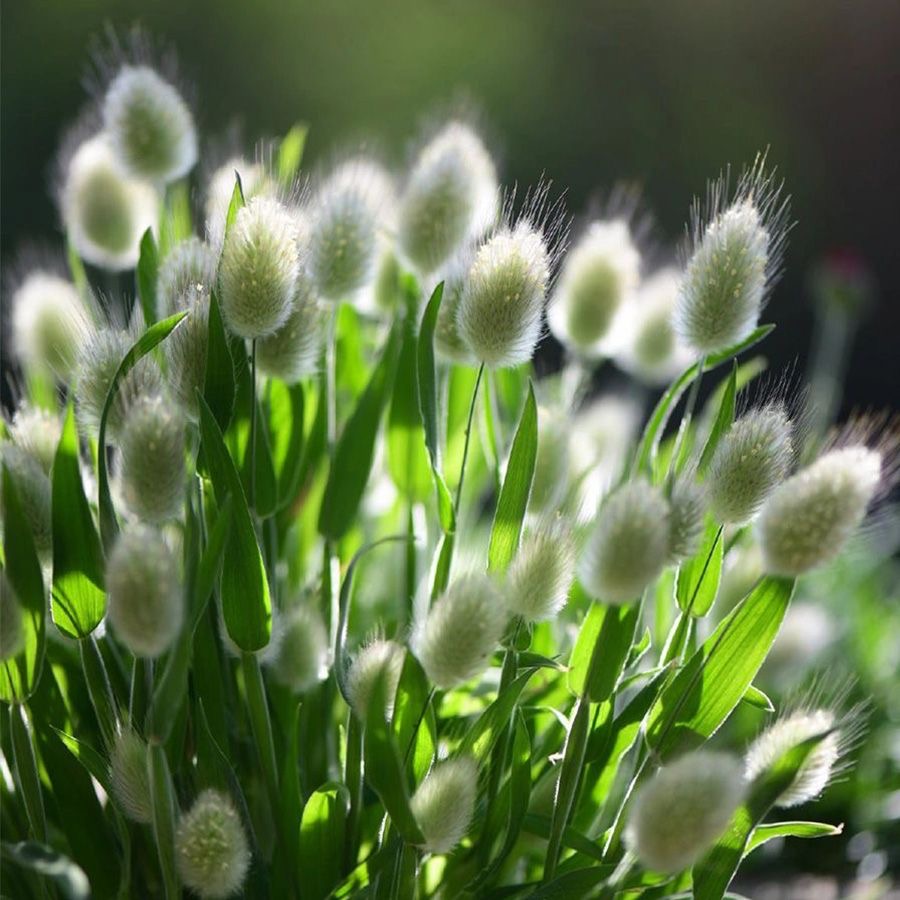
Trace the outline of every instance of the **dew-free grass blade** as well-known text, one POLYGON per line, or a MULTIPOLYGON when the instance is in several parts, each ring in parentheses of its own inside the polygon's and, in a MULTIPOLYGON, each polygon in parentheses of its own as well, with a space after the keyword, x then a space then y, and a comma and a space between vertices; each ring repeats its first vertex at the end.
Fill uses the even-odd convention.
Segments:
POLYGON ((53 572, 51 614, 56 625, 67 637, 80 638, 90 634, 102 620, 106 607, 103 585, 103 554, 91 511, 82 484, 73 407, 71 401, 67 408, 61 438, 56 452, 52 473, 52 504, 53 572))
POLYGON ((316 789, 309 797, 303 809, 300 825, 298 861, 298 871, 303 887, 303 896, 312 900, 324 900, 339 881, 341 876, 342 860, 349 805, 348 789, 342 784, 330 782, 316 789))
POLYGON ((808 821, 786 821, 782 822, 760 824, 755 827, 747 843, 744 853, 744 857, 758 847, 770 841, 778 838, 791 837, 806 839, 835 836, 843 834, 843 825, 834 825, 827 823, 808 821))
POLYGON ((234 364, 216 293, 212 291, 209 304, 207 352, 203 391, 203 396, 222 432, 227 431, 233 412, 236 390, 234 364))
POLYGON ((705 472, 721 439, 734 422, 738 368, 736 359, 734 359, 731 373, 727 380, 717 414, 700 456, 698 470, 701 475, 705 472))
POLYGON ((269 383, 266 405, 271 442, 271 456, 277 481, 277 512, 290 508, 295 501, 300 488, 305 437, 304 433, 305 411, 305 393, 302 383, 289 386, 273 378, 269 383))
POLYGON ((276 165, 279 181, 283 187, 289 188, 300 169, 309 128, 306 123, 300 122, 292 127, 281 141, 279 145, 276 165))
POLYGON ((723 530, 710 515, 707 515, 698 551, 693 557, 682 562, 677 571, 675 594, 678 605, 681 610, 697 618, 705 616, 711 608, 717 596, 720 584, 724 557, 724 545, 723 530))
POLYGON ((500 692, 496 700, 485 709, 466 734, 461 743, 459 752, 471 754, 481 761, 487 759, 501 734, 508 726, 513 711, 524 689, 537 670, 531 669, 519 675, 500 692))

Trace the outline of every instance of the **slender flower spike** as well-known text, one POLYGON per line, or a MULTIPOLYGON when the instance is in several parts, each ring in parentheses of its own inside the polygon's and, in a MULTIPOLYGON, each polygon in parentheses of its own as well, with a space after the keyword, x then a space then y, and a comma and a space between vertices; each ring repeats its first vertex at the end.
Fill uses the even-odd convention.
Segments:
POLYGON ((405 657, 405 650, 401 645, 392 640, 376 639, 363 646, 353 659, 346 674, 346 688, 353 710, 361 720, 365 721, 373 690, 379 677, 384 677, 384 687, 387 705, 386 713, 389 719, 392 715, 394 698, 399 684, 405 657))
POLYGON ((674 873, 689 867, 700 858, 725 830, 745 793, 745 783, 739 760, 728 754, 703 750, 689 754, 662 768, 638 793, 633 805, 626 835, 628 843, 643 865, 654 871, 674 873))
POLYGON ((601 507, 597 519, 582 556, 579 573, 582 584, 598 600, 609 603, 625 603, 639 598, 646 587, 659 575, 669 558, 670 546, 670 509, 665 497, 659 489, 641 480, 626 483, 611 494, 601 507))
POLYGON ((198 160, 198 142, 192 115, 177 89, 150 67, 143 65, 124 65, 109 84, 103 103, 103 121, 113 149, 124 169, 132 176, 160 183, 172 182, 186 175, 198 160))
POLYGON ((275 680, 297 693, 304 693, 327 677, 330 662, 328 636, 320 615, 310 606, 301 603, 275 621, 273 631, 274 648, 270 664, 275 680))
POLYGON ((76 251, 88 262, 111 271, 121 271, 134 268, 139 258, 140 239, 148 228, 156 227, 159 203, 158 193, 148 182, 128 177, 114 154, 107 134, 100 134, 82 143, 68 162, 60 194, 61 215, 68 237, 76 251))
POLYGON ((423 848, 428 852, 439 854, 449 853, 464 837, 473 819, 477 793, 478 767, 474 759, 467 756, 459 756, 437 763, 419 786, 411 800, 411 809, 424 838, 423 848))
POLYGON ((380 165, 363 156, 343 162, 323 182, 315 193, 310 207, 309 248, 309 262, 310 272, 322 299, 336 302, 348 299, 374 279, 379 247, 379 230, 389 224, 393 209, 393 186, 390 178, 380 165))
POLYGON ((251 859, 250 849, 241 819, 230 797, 216 789, 207 789, 200 794, 189 811, 183 814, 178 824, 175 840, 178 871, 185 885, 203 900, 220 900, 237 895, 244 883, 251 859))
POLYGON ((142 824, 149 824, 152 820, 152 810, 147 757, 147 747, 143 740, 132 730, 126 728, 118 733, 112 748, 110 758, 110 779, 113 790, 113 796, 129 819, 142 824))
POLYGON ((479 137, 469 126, 459 121, 452 121, 442 128, 423 148, 414 165, 400 203, 398 233, 400 246, 407 257, 424 275, 440 269, 454 254, 468 243, 479 238, 495 222, 499 209, 499 195, 496 170, 490 155, 479 137))
POLYGON ((508 617, 498 590, 486 575, 468 574, 457 579, 435 603, 423 621, 417 622, 412 641, 412 649, 431 681, 440 689, 449 690, 481 674, 487 666, 491 655, 500 642, 508 617))
POLYGON ((218 255, 212 247, 195 237, 191 237, 175 246, 164 259, 159 268, 157 287, 157 297, 161 317, 170 316, 182 310, 191 309, 196 303, 207 300, 216 282, 218 255))
POLYGON ((220 263, 219 276, 220 299, 223 318, 230 330, 240 337, 250 340, 274 334, 287 320, 295 293, 300 263, 293 217, 280 202, 266 197, 256 197, 239 210, 233 225, 226 235, 220 263))
POLYGON ((30 405, 22 405, 16 412, 9 427, 9 434, 13 443, 38 461, 45 472, 49 475, 54 461, 55 453, 62 433, 62 424, 58 416, 46 410, 30 405))
POLYGON ((179 581, 177 561, 159 532, 145 526, 137 526, 119 536, 107 562, 106 581, 109 620, 117 637, 135 656, 155 659, 170 647, 180 631, 183 617, 183 591, 179 581))
POLYGON ((773 574, 796 576, 826 563, 836 557, 862 521, 879 485, 882 466, 882 453, 864 446, 849 446, 830 451, 777 487, 766 502, 760 515, 759 530, 765 570, 773 574))
POLYGON ((26 366, 54 373, 62 382, 70 377, 77 357, 79 346, 89 332, 90 322, 85 306, 71 282, 51 272, 35 271, 22 281, 12 296, 12 327, 14 352, 26 366))
POLYGON ((185 464, 185 423, 179 411, 158 397, 144 397, 127 414, 123 429, 120 447, 122 455, 121 477, 123 494, 128 508, 140 519, 149 523, 158 524, 179 516, 183 508, 186 481, 185 464))
POLYGON ((761 310, 779 274, 786 234, 789 205, 773 175, 765 171, 763 157, 759 157, 754 165, 741 177, 733 197, 729 196, 727 175, 709 186, 705 215, 701 214, 699 203, 694 206, 690 253, 685 270, 675 314, 675 327, 684 342, 698 354, 710 354, 724 349, 748 336, 757 325, 761 310))
POLYGON ((573 533, 567 522, 561 519, 552 518, 540 523, 526 535, 509 570, 503 592, 504 601, 510 614, 519 616, 527 622, 536 622, 554 618, 565 605, 575 575, 576 553, 573 533))
POLYGON ((628 224, 625 220, 594 221, 567 256, 548 313, 549 326, 555 337, 568 348, 579 355, 593 357, 600 355, 602 343, 609 333, 623 302, 637 287, 640 275, 641 255, 633 241, 628 224))

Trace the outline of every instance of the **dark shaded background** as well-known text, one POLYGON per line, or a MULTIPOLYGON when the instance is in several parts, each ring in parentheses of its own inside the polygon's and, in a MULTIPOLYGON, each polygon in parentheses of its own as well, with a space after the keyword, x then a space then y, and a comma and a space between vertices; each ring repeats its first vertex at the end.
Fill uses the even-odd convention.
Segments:
POLYGON ((768 315, 779 327, 765 346, 777 364, 805 356, 812 326, 807 279, 810 266, 831 248, 853 247, 868 261, 879 286, 877 302, 863 324, 854 351, 844 407, 898 405, 900 374, 897 351, 900 328, 900 4, 895 0, 786 0, 754 3, 699 0, 680 2, 561 0, 389 0, 292 0, 143 0, 6 0, 2 26, 2 258, 6 264, 23 239, 53 236, 56 216, 47 192, 48 171, 62 127, 81 107, 90 42, 108 22, 121 27, 138 20, 175 47, 185 74, 197 87, 198 117, 205 134, 221 131, 240 113, 248 136, 280 134, 299 118, 312 123, 309 157, 320 160, 334 146, 366 135, 380 138, 388 154, 400 160, 422 116, 463 90, 476 98, 499 145, 506 181, 533 182, 544 172, 567 191, 570 210, 580 212, 591 195, 621 178, 639 180, 664 237, 679 238, 691 196, 727 162, 744 163, 767 144, 793 195, 796 220, 783 279, 768 315))

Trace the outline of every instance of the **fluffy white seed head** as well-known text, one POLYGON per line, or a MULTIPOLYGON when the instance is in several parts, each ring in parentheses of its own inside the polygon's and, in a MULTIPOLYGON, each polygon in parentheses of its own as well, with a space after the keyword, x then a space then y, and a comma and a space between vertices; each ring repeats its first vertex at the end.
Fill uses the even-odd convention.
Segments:
POLYGON ((458 323, 458 311, 467 274, 473 258, 473 249, 469 247, 461 251, 444 267, 443 274, 444 284, 440 309, 435 327, 434 342, 435 351, 439 359, 447 363, 468 366, 474 365, 475 359, 459 330, 458 323))
POLYGON ((571 465, 568 432, 570 425, 565 416, 552 407, 542 405, 538 406, 538 443, 531 494, 529 498, 529 510, 534 513, 545 514, 557 511, 564 501, 568 486, 568 478, 571 465))
POLYGON ((103 122, 114 152, 125 170, 132 176, 160 183, 172 182, 187 174, 197 161, 198 143, 192 114, 177 89, 149 66, 141 65, 124 65, 109 84, 102 106, 103 122))
POLYGON ((475 360, 493 369, 511 367, 530 360, 541 335, 542 318, 551 272, 551 253, 541 232, 524 220, 513 228, 505 227, 489 238, 476 252, 466 277, 457 311, 457 328, 475 360))
POLYGON ((496 221, 499 210, 499 193, 495 166, 484 144, 471 127, 460 121, 450 121, 422 149, 414 164, 399 206, 398 240, 403 253, 425 275, 440 269, 458 250, 479 237, 496 221))
POLYGON ((693 361, 694 355, 681 341, 674 328, 673 316, 682 276, 677 268, 667 267, 657 272, 645 280, 621 309, 619 319, 619 339, 615 354, 616 364, 649 386, 660 386, 669 382, 693 361))
POLYGON ((704 519, 706 508, 706 496, 703 487, 691 478, 684 475, 675 481, 669 499, 669 562, 674 564, 689 558, 697 552, 704 525, 704 519))
POLYGON ((330 663, 330 657, 327 631, 317 610, 308 604, 298 604, 276 620, 277 632, 273 637, 275 651, 269 664, 276 680, 296 693, 304 693, 327 677, 330 663))
POLYGON ((364 157, 357 157, 342 163, 325 178, 315 193, 310 207, 309 252, 309 268, 320 297, 331 302, 352 299, 354 294, 373 280, 381 242, 380 229, 389 225, 393 203, 393 185, 387 172, 374 161, 364 157))
POLYGON ((549 518, 540 522, 525 535, 508 573, 502 595, 509 613, 530 622, 546 621, 556 616, 565 605, 575 576, 576 552, 574 537, 569 523, 560 518, 549 518))
POLYGON ((835 558, 862 521, 879 485, 882 465, 881 452, 862 446, 851 446, 830 451, 813 463, 779 485, 772 493, 763 507, 759 521, 759 532, 766 572, 783 575, 799 575, 835 558))
POLYGON ((793 459, 792 423, 784 406, 780 403, 773 403, 746 414, 736 421, 720 441, 713 456, 707 476, 706 483, 711 510, 717 521, 724 524, 743 524, 754 516, 773 489, 784 480, 790 469, 793 459))
POLYGON ((670 507, 661 490, 642 480, 636 480, 623 485, 608 497, 601 507, 580 561, 579 576, 583 585, 590 594, 601 602, 623 603, 638 599, 644 590, 660 573, 668 560, 670 543, 670 507))
POLYGON ((638 792, 632 808, 627 831, 628 844, 644 866, 655 871, 674 873, 687 868, 697 861, 724 832, 745 793, 745 783, 739 760, 728 754, 703 750, 686 755, 664 767, 638 792))
POLYGON ((179 311, 191 309, 197 302, 207 301, 216 281, 219 254, 209 245, 194 236, 176 245, 163 260, 159 268, 157 286, 157 298, 161 317, 173 315, 179 311))
POLYGON ((429 678, 439 689, 449 690, 481 674, 487 666, 491 655, 501 640, 507 620, 507 614, 500 595, 493 582, 486 576, 478 574, 466 574, 453 582, 415 629, 411 646, 429 678))
POLYGON ((15 290, 11 298, 13 351, 25 366, 52 372, 63 382, 70 377, 81 343, 90 329, 90 321, 86 308, 75 287, 70 281, 53 273, 37 270, 25 277, 15 290))
POLYGON ((257 197, 240 209, 225 238, 219 269, 219 288, 222 313, 225 323, 234 334, 250 340, 275 333, 288 318, 296 287, 300 263, 294 220, 287 208, 277 201, 266 197, 257 197))
POLYGON ((127 176, 116 158, 107 135, 100 134, 82 143, 68 162, 60 194, 61 213, 66 232, 74 248, 85 260, 104 269, 119 271, 134 268, 139 258, 140 240, 147 229, 157 225, 159 198, 154 188, 147 182, 127 176))
POLYGON ((125 729, 117 734, 110 755, 110 779, 114 797, 127 817, 133 821, 149 825, 152 821, 152 806, 147 759, 147 745, 133 730, 125 729))
POLYGON ((172 645, 181 628, 183 616, 183 595, 178 573, 177 560, 158 531, 145 526, 136 526, 120 534, 107 561, 106 584, 108 604, 107 615, 117 637, 136 657, 157 658, 172 645))
POLYGON ((9 473, 18 495, 22 511, 30 527, 36 551, 43 561, 49 558, 52 548, 51 483, 39 460, 15 444, 6 443, 0 446, 0 460, 9 473))
POLYGON ((131 408, 126 417, 120 442, 121 458, 121 483, 123 496, 130 511, 144 522, 158 524, 178 517, 183 509, 186 479, 185 458, 185 422, 180 410, 172 404, 159 397, 145 397, 131 408))
POLYGON ((0 572, 0 663, 13 659, 22 650, 24 643, 24 635, 22 613, 20 602, 6 576, 5 572, 0 572))
POLYGON ((831 779, 833 771, 841 755, 840 730, 833 730, 837 724, 835 713, 828 709, 799 710, 779 719, 761 734, 749 748, 746 759, 746 776, 750 782, 772 768, 787 753, 802 743, 819 735, 827 734, 809 753, 790 785, 779 797, 775 805, 784 808, 800 805, 819 796, 831 779))
POLYGON ((316 298, 314 286, 310 277, 305 271, 301 271, 298 277, 289 315, 284 324, 273 334, 259 340, 257 344, 257 363, 262 373, 292 384, 317 371, 324 340, 325 314, 316 298))
POLYGON ((760 158, 740 180, 734 198, 730 200, 726 176, 709 187, 706 216, 701 216, 695 204, 692 245, 682 281, 675 314, 675 327, 684 342, 698 354, 707 354, 722 350, 748 336, 758 322, 762 307, 778 274, 785 235, 788 203, 780 197, 781 188, 764 169, 764 159, 760 158))
POLYGON ((192 422, 196 422, 199 416, 197 390, 202 392, 205 381, 208 341, 210 299, 208 295, 197 295, 188 310, 188 314, 162 344, 167 366, 167 384, 170 394, 177 402, 183 414, 192 422))
POLYGON ((464 837, 472 821, 477 796, 478 766, 473 758, 466 756, 458 756, 437 763, 418 787, 411 800, 411 809, 424 838, 422 848, 428 852, 438 854, 449 853, 464 837))
POLYGON ((186 886, 204 900, 220 900, 237 895, 244 883, 251 860, 251 855, 243 824, 232 800, 229 796, 215 789, 207 789, 198 796, 190 810, 183 814, 179 821, 175 838, 176 858, 179 875, 186 886))
POLYGON ((217 254, 221 251, 225 236, 227 217, 236 183, 236 172, 240 177, 244 200, 248 203, 257 196, 275 196, 276 186, 263 164, 251 162, 241 157, 232 157, 214 171, 208 182, 204 208, 205 212, 207 241, 217 254))
MULTIPOLYGON (((92 333, 81 348, 76 369, 76 417, 82 431, 93 436, 97 435, 107 395, 118 367, 133 342, 133 338, 128 332, 106 327, 92 333)), ((162 392, 162 376, 155 360, 150 356, 143 356, 120 382, 107 421, 108 438, 118 442, 128 414, 141 398, 159 396, 162 392)))
POLYGON ((639 284, 641 257, 632 237, 627 220, 594 221, 566 257, 555 292, 548 311, 548 322, 553 335, 575 353, 589 357, 598 355, 603 341, 608 335, 623 303, 639 284))
POLYGON ((405 657, 405 649, 395 641, 378 638, 369 642, 359 650, 351 662, 346 674, 345 685, 353 710, 360 719, 365 721, 373 691, 379 678, 383 679, 385 695, 387 703, 386 712, 388 719, 392 715, 394 700, 401 675, 405 657))
POLYGON ((9 426, 9 436, 13 443, 38 461, 45 472, 49 474, 53 464, 57 447, 61 436, 62 424, 58 416, 44 409, 28 404, 24 404, 17 409, 9 426))

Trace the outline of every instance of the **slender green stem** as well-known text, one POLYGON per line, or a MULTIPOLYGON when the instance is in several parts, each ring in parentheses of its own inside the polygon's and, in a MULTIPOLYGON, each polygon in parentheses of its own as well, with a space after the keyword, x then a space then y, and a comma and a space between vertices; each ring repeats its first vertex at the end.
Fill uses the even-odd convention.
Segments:
POLYGON ((272 809, 273 816, 277 819, 277 812, 280 807, 277 761, 270 717, 263 678, 258 659, 253 653, 243 653, 242 663, 250 722, 266 788, 272 809))
POLYGON ((484 372, 484 362, 479 367, 470 403, 464 441, 463 455, 460 470, 460 474, 454 506, 454 513, 456 518, 458 518, 465 477, 466 465, 468 457, 470 442, 473 421, 479 388, 484 372))
POLYGON ((249 504, 252 511, 255 507, 256 497, 256 441, 257 419, 257 341, 255 337, 251 342, 251 406, 249 446, 250 470, 250 491, 249 504))

